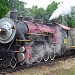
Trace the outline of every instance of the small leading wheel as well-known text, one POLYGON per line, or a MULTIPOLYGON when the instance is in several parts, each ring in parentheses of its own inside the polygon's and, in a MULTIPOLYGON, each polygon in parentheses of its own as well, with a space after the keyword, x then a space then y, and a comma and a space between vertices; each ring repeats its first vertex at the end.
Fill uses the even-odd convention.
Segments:
POLYGON ((42 61, 42 57, 38 57, 40 58, 37 58, 36 62, 39 63, 42 61))
POLYGON ((44 61, 48 61, 49 57, 49 53, 47 52, 45 52, 44 57, 44 61))
POLYGON ((17 61, 15 57, 10 60, 10 64, 11 68, 15 68, 16 67, 17 61))
POLYGON ((53 46, 51 46, 52 53, 51 51, 50 55, 50 59, 53 60, 54 60, 55 56, 55 47, 53 46))

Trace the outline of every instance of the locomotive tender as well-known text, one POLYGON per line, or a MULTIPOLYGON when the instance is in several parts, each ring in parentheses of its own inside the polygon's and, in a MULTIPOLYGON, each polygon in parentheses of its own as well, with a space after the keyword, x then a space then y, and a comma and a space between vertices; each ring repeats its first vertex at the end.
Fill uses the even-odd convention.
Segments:
POLYGON ((55 56, 60 56, 66 52, 67 50, 74 49, 75 47, 75 29, 69 27, 56 23, 51 23, 50 26, 37 23, 35 23, 31 21, 25 21, 25 20, 20 18, 19 20, 18 20, 15 12, 11 12, 10 17, 10 18, 5 17, 1 19, 0 20, 0 67, 5 67, 12 66, 10 67, 15 68, 16 64, 18 64, 22 65, 26 63, 27 64, 32 64, 34 62, 40 63, 41 61, 42 60, 47 61, 49 59, 54 60, 55 56))

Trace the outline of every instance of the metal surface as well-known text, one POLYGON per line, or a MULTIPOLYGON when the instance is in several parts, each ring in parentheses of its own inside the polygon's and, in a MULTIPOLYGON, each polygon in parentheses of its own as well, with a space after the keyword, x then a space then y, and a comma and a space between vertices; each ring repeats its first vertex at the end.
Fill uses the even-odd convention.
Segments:
POLYGON ((25 58, 25 57, 24 53, 18 53, 17 55, 18 59, 17 57, 18 61, 18 62, 22 62, 25 58))
POLYGON ((25 38, 25 34, 28 33, 28 29, 27 24, 22 20, 18 20, 20 21, 16 22, 16 38, 23 40, 27 40, 25 38))
POLYGON ((7 17, 0 19, 0 42, 3 43, 9 43, 11 41, 13 41, 11 40, 15 37, 16 31, 16 27, 14 21, 9 18, 5 18, 7 17))

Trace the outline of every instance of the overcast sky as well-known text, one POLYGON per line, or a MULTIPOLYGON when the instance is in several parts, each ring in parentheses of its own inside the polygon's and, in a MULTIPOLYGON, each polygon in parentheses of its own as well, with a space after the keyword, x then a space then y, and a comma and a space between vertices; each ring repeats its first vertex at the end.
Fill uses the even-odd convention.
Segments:
MULTIPOLYGON (((38 7, 42 7, 46 9, 49 4, 52 3, 53 0, 21 0, 19 1, 27 2, 27 5, 24 7, 29 8, 30 8, 34 5, 37 5, 38 7)), ((60 0, 54 0, 57 1, 62 1, 60 0)))

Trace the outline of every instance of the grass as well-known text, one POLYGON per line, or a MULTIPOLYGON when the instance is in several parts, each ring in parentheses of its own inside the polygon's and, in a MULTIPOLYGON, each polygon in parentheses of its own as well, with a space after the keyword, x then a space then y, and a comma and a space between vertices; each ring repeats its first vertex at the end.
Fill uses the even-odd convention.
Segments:
POLYGON ((58 71, 55 71, 53 75, 75 75, 75 67, 68 69, 62 69, 58 71))

